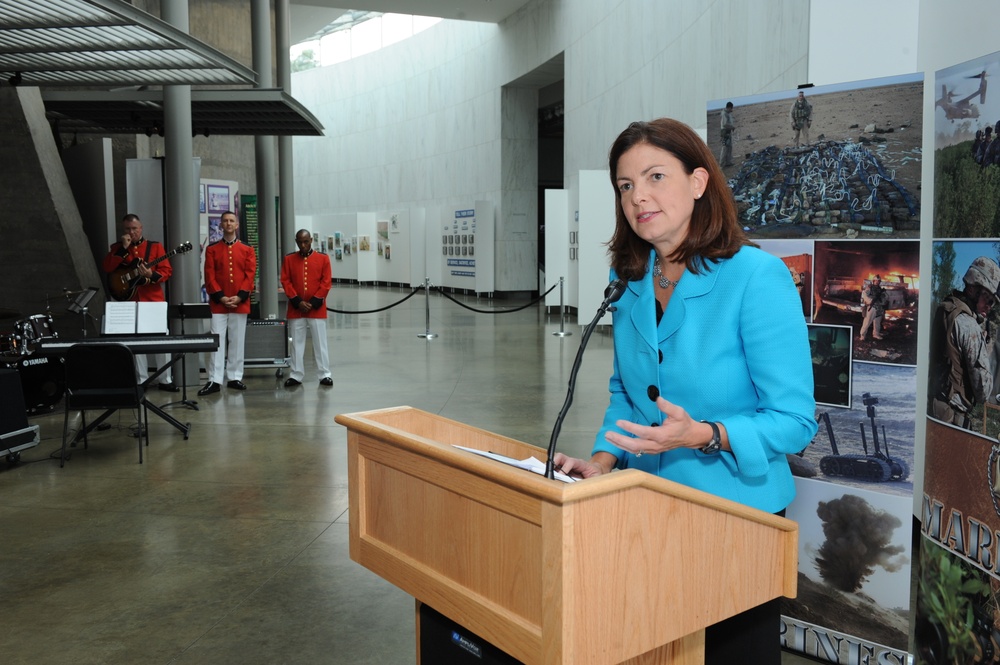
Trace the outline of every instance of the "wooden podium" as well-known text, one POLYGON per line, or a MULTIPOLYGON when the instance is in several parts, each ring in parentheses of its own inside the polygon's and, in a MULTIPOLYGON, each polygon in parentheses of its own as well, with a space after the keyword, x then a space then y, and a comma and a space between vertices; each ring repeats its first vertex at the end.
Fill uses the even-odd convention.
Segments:
POLYGON ((545 461, 545 450, 407 406, 338 416, 335 421, 348 428, 350 526, 350 558, 524 663, 578 665, 623 663, 700 665, 704 659, 704 627, 779 596, 795 597, 797 577, 797 523, 635 470, 620 471, 570 485, 455 448, 454 444, 522 459, 533 456, 545 461))

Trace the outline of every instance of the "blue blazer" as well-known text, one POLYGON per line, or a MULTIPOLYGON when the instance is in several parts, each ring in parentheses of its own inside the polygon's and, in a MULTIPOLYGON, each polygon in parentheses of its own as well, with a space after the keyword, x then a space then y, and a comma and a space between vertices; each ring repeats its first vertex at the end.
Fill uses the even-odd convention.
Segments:
POLYGON ((617 468, 635 468, 772 513, 787 507, 795 495, 794 483, 785 454, 803 451, 817 431, 811 355, 800 297, 784 262, 760 249, 745 246, 733 258, 707 263, 701 274, 685 271, 658 326, 651 270, 640 280, 629 282, 613 313, 614 369, 609 386, 611 397, 593 452, 605 451, 617 457, 617 468), (656 455, 633 456, 605 440, 604 434, 611 429, 629 435, 615 426, 617 419, 658 426, 665 417, 654 402, 657 394, 685 409, 696 420, 720 421, 727 430, 732 451, 709 455, 685 447, 656 455))

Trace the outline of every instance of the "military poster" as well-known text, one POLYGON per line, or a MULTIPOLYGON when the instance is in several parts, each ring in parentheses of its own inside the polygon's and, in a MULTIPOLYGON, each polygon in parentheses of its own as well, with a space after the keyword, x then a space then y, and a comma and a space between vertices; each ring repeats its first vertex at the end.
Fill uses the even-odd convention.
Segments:
POLYGON ((708 106, 708 142, 728 178, 746 234, 765 250, 782 259, 801 294, 812 354, 818 432, 803 452, 788 457, 796 480, 797 496, 785 514, 800 524, 798 597, 782 601, 782 648, 831 663, 908 663, 911 618, 912 514, 916 399, 921 167, 922 156, 923 76, 913 75, 712 101, 708 106))
POLYGON ((930 347, 927 366, 928 390, 924 490, 920 503, 921 542, 914 635, 916 663, 993 663, 1000 657, 1000 612, 997 595, 1000 587, 1000 443, 1000 419, 997 330, 999 321, 997 291, 1000 284, 1000 151, 1000 100, 987 84, 1000 74, 1000 54, 994 54, 936 72, 934 123, 934 205, 930 347))
POLYGON ((441 244, 442 256, 445 267, 443 285, 474 290, 476 271, 476 210, 470 207, 453 211, 453 215, 444 222, 442 229, 442 240, 441 244))

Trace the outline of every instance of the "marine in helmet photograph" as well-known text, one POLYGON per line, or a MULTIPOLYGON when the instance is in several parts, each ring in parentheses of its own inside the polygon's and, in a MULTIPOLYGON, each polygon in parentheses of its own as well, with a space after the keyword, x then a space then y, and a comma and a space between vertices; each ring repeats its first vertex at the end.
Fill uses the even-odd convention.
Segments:
POLYGON ((932 296, 934 305, 929 352, 928 415, 944 423, 994 436, 1000 435, 1000 409, 997 405, 997 376, 1000 357, 997 346, 996 333, 1000 317, 997 306, 1000 301, 1000 267, 995 243, 942 241, 934 243, 932 296))

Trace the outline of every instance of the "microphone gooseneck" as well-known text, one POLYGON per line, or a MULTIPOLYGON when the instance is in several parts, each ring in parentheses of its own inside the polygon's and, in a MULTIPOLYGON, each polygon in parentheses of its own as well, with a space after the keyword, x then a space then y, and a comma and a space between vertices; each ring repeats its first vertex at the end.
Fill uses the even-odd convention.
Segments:
POLYGON ((584 351, 590 337, 598 322, 611 307, 623 294, 627 285, 622 279, 616 279, 609 284, 604 293, 605 297, 593 319, 585 329, 581 337, 581 342, 572 366, 567 394, 563 405, 558 415, 550 437, 547 452, 547 459, 545 469, 545 477, 554 479, 554 457, 557 439, 564 419, 572 403, 577 375, 581 365, 584 351))

